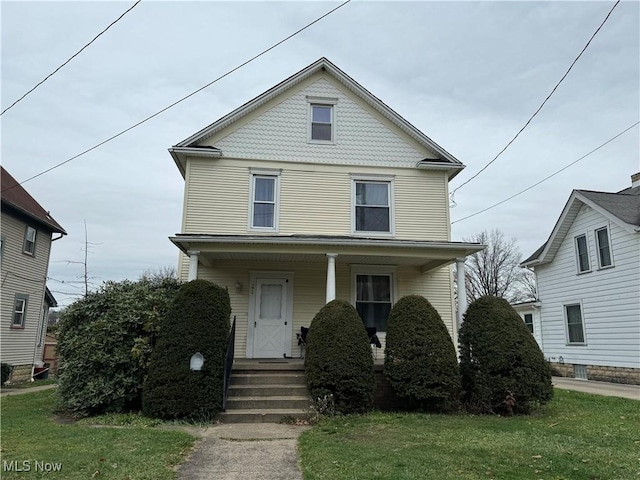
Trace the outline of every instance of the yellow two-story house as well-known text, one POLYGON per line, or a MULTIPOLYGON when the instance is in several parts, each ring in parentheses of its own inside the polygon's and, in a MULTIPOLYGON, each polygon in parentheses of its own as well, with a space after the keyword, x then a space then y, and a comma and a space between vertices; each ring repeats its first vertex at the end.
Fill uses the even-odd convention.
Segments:
MULTIPOLYGON (((484 248, 479 244, 450 241, 448 182, 463 169, 464 165, 332 63, 322 58, 168 150, 185 180, 182 229, 170 240, 180 248, 179 275, 183 280, 206 279, 228 288, 236 321, 235 358, 279 358, 301 355, 296 337, 302 326, 308 327, 321 306, 335 298, 352 302, 367 327, 374 327, 383 344, 389 310, 400 297, 411 294, 424 295, 440 313, 454 340, 458 337, 451 264, 458 261, 460 275, 464 275, 463 258, 484 248)), ((462 288, 460 313, 467 309, 462 288)))

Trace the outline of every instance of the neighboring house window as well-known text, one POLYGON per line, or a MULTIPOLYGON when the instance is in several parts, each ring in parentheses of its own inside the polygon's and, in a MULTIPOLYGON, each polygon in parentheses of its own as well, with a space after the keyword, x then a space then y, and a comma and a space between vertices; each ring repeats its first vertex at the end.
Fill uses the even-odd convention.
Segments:
POLYGON ((585 344, 584 328, 581 309, 581 304, 572 304, 570 305, 565 305, 565 314, 567 329, 568 344, 585 344))
POLYGON ((533 319, 533 315, 529 313, 525 313, 527 314, 524 314, 524 322, 529 330, 533 335, 534 332, 533 319))
POLYGON ((366 327, 375 327, 378 332, 386 332, 388 316, 391 310, 393 299, 393 274, 389 273, 385 274, 381 273, 355 273, 355 302, 357 310, 366 327))
POLYGON ((253 172, 251 176, 251 192, 250 221, 249 223, 250 229, 258 230, 277 231, 278 227, 279 195, 279 174, 267 173, 257 173, 253 172))
POLYGON ((597 249, 599 266, 601 268, 612 266, 612 261, 611 248, 608 231, 608 227, 603 227, 595 231, 597 249))
POLYGON ((335 98, 315 97, 307 96, 307 101, 309 106, 308 115, 308 141, 314 143, 321 143, 332 144, 335 142, 336 122, 336 105, 339 99, 335 98))
POLYGON ((44 307, 43 308, 43 316, 41 324, 39 333, 37 346, 39 347, 42 346, 44 339, 46 329, 48 320, 49 308, 50 307, 46 306, 44 307))
POLYGON ((11 327, 14 328, 24 328, 25 324, 26 311, 27 309, 28 295, 16 294, 14 304, 14 308, 11 327))
POLYGON ((578 269, 579 273, 587 272, 590 271, 589 256, 588 251, 587 238, 585 234, 575 237, 577 259, 578 263, 578 269))
POLYGON ((3 257, 3 253, 4 249, 5 238, 4 236, 0 236, 0 259, 4 258, 3 257))
POLYGON ((392 205, 393 191, 393 182, 390 180, 368 180, 356 178, 353 181, 353 232, 382 233, 393 233, 393 209, 392 205))
POLYGON ((37 233, 36 229, 30 226, 27 226, 25 234, 25 238, 24 243, 23 252, 30 255, 35 255, 36 233, 37 233))

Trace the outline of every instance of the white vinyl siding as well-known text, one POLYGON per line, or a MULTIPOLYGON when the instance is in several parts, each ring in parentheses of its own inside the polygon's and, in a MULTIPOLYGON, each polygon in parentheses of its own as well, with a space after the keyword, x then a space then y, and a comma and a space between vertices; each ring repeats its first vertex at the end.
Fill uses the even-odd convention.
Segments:
MULTIPOLYGON (((279 196, 278 233, 284 235, 302 234, 307 235, 352 235, 352 173, 393 177, 392 212, 395 239, 449 241, 447 180, 445 172, 410 169, 375 168, 320 165, 296 165, 274 162, 263 162, 262 168, 281 170, 279 177, 279 196)), ((183 233, 240 235, 247 233, 251 193, 247 176, 255 162, 227 158, 214 161, 199 159, 189 159, 187 166, 187 181, 183 233)))
POLYGON ((595 230, 596 247, 597 251, 598 261, 599 268, 604 268, 613 266, 612 252, 610 243, 609 238, 608 227, 604 227, 595 230))
POLYGON ((32 365, 35 352, 36 359, 41 358, 42 347, 37 347, 38 334, 41 327, 45 285, 51 244, 50 234, 41 230, 37 230, 34 256, 23 254, 25 235, 27 224, 3 211, 1 221, 2 225, 3 247, 1 267, 2 284, 0 307, 0 329, 0 361, 15 365, 32 365), (24 321, 24 328, 11 328, 14 317, 16 294, 28 296, 24 321))
MULTIPOLYGON (((594 231, 600 228, 608 220, 595 210, 583 206, 570 228, 553 261, 549 264, 535 267, 539 289, 542 347, 546 358, 557 362, 561 356, 565 363, 585 365, 598 365, 637 368, 640 355, 640 268, 640 234, 629 233, 613 222, 609 224, 608 232, 616 263, 615 268, 595 270, 587 275, 576 275, 576 265, 575 236, 586 233, 588 238, 594 239, 594 231), (571 304, 581 302, 581 307, 586 345, 567 345, 564 305, 571 304)), ((590 258, 596 258, 595 242, 589 242, 590 258)))

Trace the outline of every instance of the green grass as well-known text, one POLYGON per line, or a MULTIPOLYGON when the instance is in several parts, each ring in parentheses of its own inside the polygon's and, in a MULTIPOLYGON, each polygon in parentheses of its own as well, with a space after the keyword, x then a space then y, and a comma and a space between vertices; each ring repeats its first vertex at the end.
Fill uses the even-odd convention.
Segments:
POLYGON ((376 413, 366 416, 336 418, 324 421, 302 435, 299 443, 305 480, 425 479, 446 480, 627 480, 640 479, 640 402, 611 397, 603 397, 556 389, 554 400, 532 416, 504 417, 460 415, 396 414, 376 413))
POLYGON ((58 382, 54 377, 49 379, 43 380, 27 381, 19 383, 3 385, 2 388, 3 392, 5 390, 22 389, 35 387, 47 385, 55 384, 58 382))
POLYGON ((0 475, 2 479, 19 479, 38 478, 74 480, 91 478, 132 480, 145 479, 170 479, 177 478, 173 467, 182 461, 193 445, 194 438, 186 433, 153 428, 142 421, 134 422, 123 428, 100 428, 79 424, 62 425, 54 422, 55 408, 54 391, 49 390, 40 392, 6 397, 2 398, 1 411, 2 471, 0 475), (61 464, 61 471, 44 473, 35 471, 36 461, 61 464), (5 464, 16 460, 19 466, 27 460, 32 470, 25 472, 7 471, 5 464))

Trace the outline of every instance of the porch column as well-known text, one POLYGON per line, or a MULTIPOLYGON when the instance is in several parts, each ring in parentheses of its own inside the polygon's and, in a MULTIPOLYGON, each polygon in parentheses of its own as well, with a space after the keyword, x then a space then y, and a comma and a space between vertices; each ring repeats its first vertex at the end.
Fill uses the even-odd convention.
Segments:
POLYGON ((198 267, 198 263, 200 251, 188 251, 190 259, 189 269, 187 281, 191 281, 197 279, 198 267))
POLYGON ((463 316, 467 309, 466 281, 465 280, 465 258, 456 258, 457 284, 457 319, 458 327, 462 326, 463 320, 463 316))
POLYGON ((335 260, 338 255, 333 253, 326 254, 328 260, 327 269, 326 292, 326 303, 330 302, 336 298, 335 273, 335 260))

